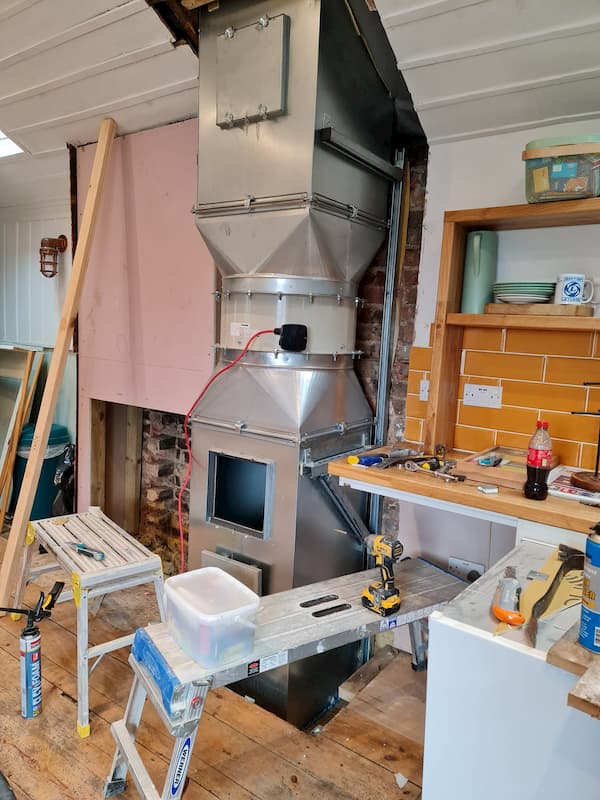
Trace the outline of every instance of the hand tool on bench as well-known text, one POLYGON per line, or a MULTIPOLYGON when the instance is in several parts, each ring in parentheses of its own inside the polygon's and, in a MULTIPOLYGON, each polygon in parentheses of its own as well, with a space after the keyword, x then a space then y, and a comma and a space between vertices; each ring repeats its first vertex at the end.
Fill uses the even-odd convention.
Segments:
POLYGON ((521 590, 521 586, 516 577, 516 571, 514 566, 507 566, 504 571, 504 575, 499 581, 494 596, 491 607, 494 616, 501 622, 515 626, 519 626, 525 624, 525 618, 519 609, 521 590))
POLYGON ((375 557, 376 563, 380 570, 380 580, 372 583, 363 591, 361 598, 363 606, 383 616, 388 616, 399 609, 401 601, 399 591, 395 586, 393 568, 393 564, 398 561, 403 551, 402 543, 387 536, 379 535, 372 535, 366 538, 365 543, 368 552, 375 557))
POLYGON ((66 542, 66 545, 77 551, 81 555, 101 561, 105 558, 104 552, 100 550, 80 542, 66 542))
POLYGON ((562 580, 570 571, 577 570, 582 570, 584 566, 584 555, 581 551, 560 543, 558 557, 561 564, 546 592, 539 598, 533 606, 531 615, 526 630, 532 644, 535 646, 538 629, 538 622, 541 617, 549 607, 555 594, 562 580))
POLYGON ((423 473, 435 478, 441 479, 447 482, 464 482, 467 478, 463 475, 454 475, 444 471, 428 469, 425 468, 413 460, 409 460, 404 463, 404 467, 407 471, 423 473))

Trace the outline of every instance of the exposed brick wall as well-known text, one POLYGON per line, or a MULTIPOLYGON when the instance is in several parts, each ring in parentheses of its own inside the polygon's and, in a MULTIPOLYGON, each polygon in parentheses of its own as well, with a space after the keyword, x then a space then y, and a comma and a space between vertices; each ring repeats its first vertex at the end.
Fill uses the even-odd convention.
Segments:
MULTIPOLYGON (((425 190, 427 170, 427 145, 408 147, 407 158, 410 164, 410 199, 406 250, 396 294, 394 342, 394 355, 391 372, 388 437, 389 441, 400 440, 404 435, 405 415, 410 347, 413 341, 423 217, 425 204, 425 190)), ((362 280, 359 289, 359 295, 365 302, 358 315, 357 338, 357 349, 363 351, 361 359, 357 362, 356 369, 359 379, 373 410, 375 409, 380 350, 386 264, 387 241, 377 254, 362 280)))
MULTIPOLYGON (((387 440, 391 442, 403 440, 405 433, 410 350, 413 342, 423 218, 425 208, 428 149, 426 145, 408 147, 406 157, 410 164, 410 190, 407 238, 404 260, 396 293, 394 344, 388 412, 389 416, 387 440)), ((359 379, 373 410, 375 409, 380 349, 386 263, 387 241, 378 253, 364 276, 359 289, 359 295, 365 302, 358 315, 357 338, 356 347, 364 353, 356 367, 359 379)), ((383 499, 381 532, 396 537, 398 533, 398 501, 383 499)))
MULTIPOLYGON (((139 539, 161 557, 166 575, 177 574, 180 566, 180 552, 178 518, 178 494, 185 477, 188 460, 183 431, 183 416, 151 410, 144 410, 143 422, 141 490, 139 539)), ((189 489, 185 489, 182 506, 184 530, 188 529, 189 501, 189 489)))

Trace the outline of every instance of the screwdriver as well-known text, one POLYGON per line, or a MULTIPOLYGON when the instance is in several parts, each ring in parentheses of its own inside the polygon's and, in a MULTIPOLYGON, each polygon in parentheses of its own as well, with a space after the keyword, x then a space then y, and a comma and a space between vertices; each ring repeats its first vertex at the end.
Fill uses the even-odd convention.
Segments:
POLYGON ((67 542, 66 545, 76 550, 81 555, 101 561, 105 558, 105 554, 100 550, 91 547, 83 543, 75 542, 67 542))

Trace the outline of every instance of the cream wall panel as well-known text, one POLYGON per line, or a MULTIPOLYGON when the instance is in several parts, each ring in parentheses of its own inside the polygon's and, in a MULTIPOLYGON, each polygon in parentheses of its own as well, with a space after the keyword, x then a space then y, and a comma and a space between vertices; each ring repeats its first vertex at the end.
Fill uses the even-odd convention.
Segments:
POLYGON ((2 291, 0 306, 0 337, 3 341, 28 346, 53 347, 71 266, 70 246, 61 256, 59 274, 53 279, 42 276, 39 269, 39 250, 41 238, 65 234, 71 243, 70 215, 66 207, 61 215, 53 213, 44 218, 41 213, 37 219, 14 220, 15 210, 10 214, 0 209, 0 284, 2 291))

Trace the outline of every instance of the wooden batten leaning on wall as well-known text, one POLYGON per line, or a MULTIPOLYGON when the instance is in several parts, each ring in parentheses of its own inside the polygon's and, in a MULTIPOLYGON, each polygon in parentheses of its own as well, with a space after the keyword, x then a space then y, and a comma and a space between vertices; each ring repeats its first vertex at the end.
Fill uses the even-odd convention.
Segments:
POLYGON ((104 181, 112 145, 116 132, 116 123, 111 119, 105 119, 101 125, 96 153, 70 276, 48 374, 41 403, 31 448, 10 532, 7 546, 0 570, 0 606, 7 606, 16 581, 19 556, 24 544, 26 529, 32 509, 56 406, 61 383, 77 316, 104 181))

